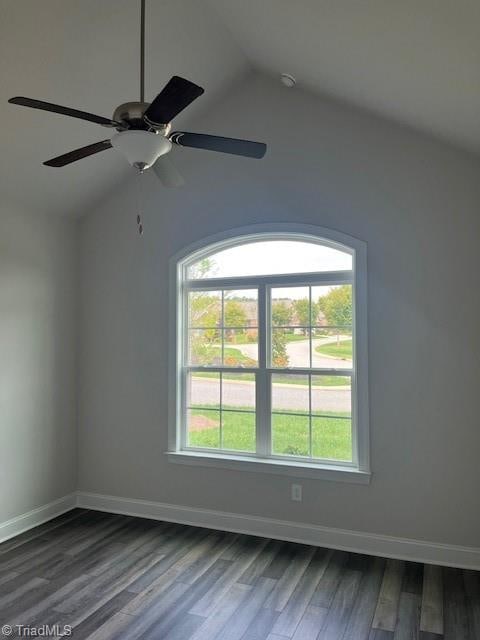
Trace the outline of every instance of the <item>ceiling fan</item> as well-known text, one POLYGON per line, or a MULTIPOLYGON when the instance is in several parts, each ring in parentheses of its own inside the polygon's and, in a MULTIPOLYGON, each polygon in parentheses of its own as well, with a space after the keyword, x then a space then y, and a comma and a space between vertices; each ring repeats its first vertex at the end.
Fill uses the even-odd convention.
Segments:
POLYGON ((151 103, 145 102, 145 0, 141 0, 140 77, 140 101, 123 103, 116 108, 111 119, 75 109, 25 97, 12 97, 9 103, 51 112, 88 121, 117 131, 111 138, 94 143, 54 158, 42 164, 53 167, 62 167, 89 156, 114 147, 125 156, 130 164, 142 172, 151 167, 165 186, 179 186, 184 183, 182 177, 165 155, 171 151, 173 145, 203 149, 254 158, 261 158, 265 155, 266 147, 264 143, 204 134, 181 131, 171 132, 171 121, 182 111, 205 92, 203 88, 184 78, 174 75, 151 103))

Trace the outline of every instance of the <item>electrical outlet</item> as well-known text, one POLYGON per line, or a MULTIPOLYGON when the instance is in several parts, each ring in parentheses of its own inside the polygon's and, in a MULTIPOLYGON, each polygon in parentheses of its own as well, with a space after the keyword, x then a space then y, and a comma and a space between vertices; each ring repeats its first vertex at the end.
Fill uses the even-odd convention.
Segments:
POLYGON ((300 484, 292 484, 291 487, 291 500, 293 501, 297 501, 301 502, 302 500, 302 485, 300 484))

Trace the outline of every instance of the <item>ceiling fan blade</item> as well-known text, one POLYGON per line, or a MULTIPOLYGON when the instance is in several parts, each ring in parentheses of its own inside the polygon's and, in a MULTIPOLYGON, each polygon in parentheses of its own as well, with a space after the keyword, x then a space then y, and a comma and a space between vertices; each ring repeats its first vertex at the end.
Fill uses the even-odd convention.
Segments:
POLYGON ((204 89, 188 80, 174 75, 149 106, 143 117, 149 122, 157 124, 167 124, 179 113, 200 96, 204 93, 204 89))
POLYGON ((107 118, 86 112, 34 99, 23 97, 16 97, 9 99, 9 103, 13 104, 60 114, 88 121, 105 126, 114 127, 122 126, 122 124, 107 118))
POLYGON ((44 165, 54 167, 62 167, 76 161, 112 147, 110 140, 105 140, 100 142, 94 143, 49 160, 43 163, 44 165))
POLYGON ((170 160, 167 157, 163 156, 157 160, 153 166, 153 170, 164 186, 169 187, 181 187, 185 182, 182 176, 170 160))
POLYGON ((182 132, 175 132, 170 135, 171 142, 182 146, 197 148, 260 159, 266 154, 266 144, 252 141, 196 133, 182 132))

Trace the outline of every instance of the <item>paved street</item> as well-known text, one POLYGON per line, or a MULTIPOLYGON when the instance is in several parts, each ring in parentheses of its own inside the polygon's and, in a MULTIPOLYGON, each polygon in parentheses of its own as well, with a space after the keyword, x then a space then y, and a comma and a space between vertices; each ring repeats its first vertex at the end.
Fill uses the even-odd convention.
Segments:
MULTIPOLYGON (((312 363, 313 367, 324 368, 352 368, 352 360, 343 360, 339 358, 319 354, 314 350, 320 345, 336 343, 337 339, 336 335, 323 338, 314 338, 312 341, 312 363)), ((309 340, 302 340, 287 343, 286 348, 290 366, 297 367, 309 367, 309 340)), ((241 351, 245 356, 257 359, 257 344, 232 344, 231 346, 241 351)), ((339 340, 346 340, 351 338, 351 336, 345 335, 341 335, 339 340)))
MULTIPOLYGON (((346 412, 350 411, 350 392, 348 388, 331 387, 317 388, 312 387, 312 404, 316 412, 331 411, 346 412)), ((308 410, 308 388, 300 385, 279 384, 274 387, 274 408, 278 410, 308 410)), ((212 404, 217 405, 219 401, 219 383, 214 379, 193 377, 190 404, 212 404)), ((242 407, 251 406, 254 392, 254 382, 229 381, 224 379, 224 397, 228 397, 228 405, 242 407)))

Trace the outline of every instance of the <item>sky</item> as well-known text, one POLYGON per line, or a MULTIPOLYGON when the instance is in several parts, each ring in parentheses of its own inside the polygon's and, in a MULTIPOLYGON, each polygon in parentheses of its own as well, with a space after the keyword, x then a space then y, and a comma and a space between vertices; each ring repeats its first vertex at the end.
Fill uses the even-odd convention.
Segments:
MULTIPOLYGON (((242 245, 224 250, 211 257, 215 267, 205 277, 226 277, 256 275, 272 275, 276 274, 327 271, 340 271, 352 269, 352 255, 338 250, 316 244, 296 241, 265 241, 242 245)), ((296 299, 305 297, 305 288, 282 289, 282 296, 288 296, 296 299)))

